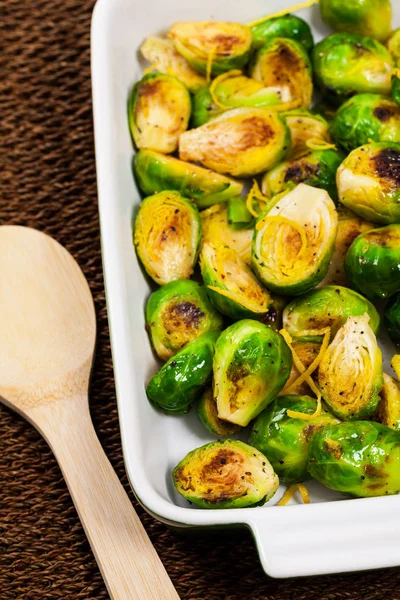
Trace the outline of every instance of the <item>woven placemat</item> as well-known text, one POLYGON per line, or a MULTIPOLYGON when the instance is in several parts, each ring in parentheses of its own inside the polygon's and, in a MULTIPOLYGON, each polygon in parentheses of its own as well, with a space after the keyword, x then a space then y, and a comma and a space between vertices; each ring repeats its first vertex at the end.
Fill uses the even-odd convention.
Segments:
MULTIPOLYGON (((179 537, 145 513, 134 501, 125 476, 120 443, 101 264, 93 146, 89 55, 90 21, 93 4, 92 0, 0 0, 1 27, 0 80, 1 175, 0 222, 36 227, 53 236, 70 250, 87 276, 95 300, 98 322, 98 345, 91 392, 91 408, 95 426, 104 448, 136 507, 150 536, 183 600, 328 600, 347 599, 400 600, 400 568, 367 573, 277 581, 267 578, 262 572, 252 539, 246 531, 205 539, 179 537)), ((32 599, 107 599, 107 593, 55 459, 38 433, 18 416, 1 406, 0 411, 0 596, 1 600, 32 599)))

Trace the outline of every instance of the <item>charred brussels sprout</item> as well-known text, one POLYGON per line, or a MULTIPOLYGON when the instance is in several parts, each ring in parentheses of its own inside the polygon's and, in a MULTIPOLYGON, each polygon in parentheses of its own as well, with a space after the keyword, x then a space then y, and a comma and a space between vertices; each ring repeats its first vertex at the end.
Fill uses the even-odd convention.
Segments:
POLYGON ((290 38, 295 40, 302 45, 307 52, 311 52, 314 46, 314 42, 311 30, 307 22, 295 15, 287 14, 280 17, 272 18, 267 17, 265 21, 259 21, 250 28, 253 36, 253 48, 257 49, 263 46, 268 41, 273 38, 290 38))
POLYGON ((208 243, 212 245, 220 245, 227 246, 235 250, 243 261, 247 264, 251 264, 251 250, 253 233, 253 229, 248 229, 236 230, 231 227, 228 220, 228 214, 227 205, 215 205, 206 210, 202 211, 201 215, 203 227, 203 244, 208 243))
POLYGON ((312 291, 305 296, 294 300, 287 305, 283 312, 283 327, 293 336, 301 335, 308 330, 319 330, 329 326, 332 330, 332 338, 339 329, 344 325, 348 318, 362 316, 367 313, 370 319, 369 325, 375 334, 379 332, 380 320, 379 314, 372 303, 356 292, 341 286, 325 286, 312 291))
POLYGON ((202 334, 211 331, 220 331, 223 326, 223 318, 215 309, 208 298, 205 288, 196 282, 189 280, 173 281, 154 292, 150 297, 146 307, 146 327, 148 331, 156 353, 161 359, 166 360, 202 334))
POLYGON ((287 415, 287 409, 311 415, 316 411, 318 401, 308 396, 287 395, 279 397, 260 414, 254 423, 249 439, 249 444, 255 447, 267 457, 281 481, 290 483, 303 481, 308 478, 307 463, 308 446, 311 439, 318 429, 327 424, 340 423, 329 412, 323 409, 320 415, 311 420, 292 418, 287 415))
POLYGON ((383 385, 382 362, 382 356, 373 331, 369 324, 369 317, 366 313, 364 316, 350 316, 345 323, 339 330, 323 357, 319 365, 318 380, 322 395, 332 412, 341 419, 352 420, 370 417, 375 412, 379 402, 379 393, 383 385))
POLYGON ((333 30, 341 32, 347 32, 372 37, 382 42, 386 41, 390 33, 391 29, 392 10, 390 0, 320 0, 320 9, 322 18, 333 30))
POLYGON ((281 117, 275 112, 259 108, 238 108, 227 111, 200 127, 186 132, 180 136, 179 149, 180 159, 190 161, 199 161, 207 167, 219 173, 242 177, 255 175, 272 167, 283 159, 290 144, 290 132, 281 117))
POLYGON ((342 423, 338 425, 328 425, 320 429, 313 437, 309 445, 308 468, 310 475, 329 488, 355 496, 364 497, 397 494, 400 490, 400 433, 392 430, 378 423, 360 421, 342 423))
POLYGON ((326 191, 300 183, 296 188, 285 195, 274 199, 274 204, 261 214, 257 221, 253 239, 252 256, 252 265, 258 278, 271 290, 278 293, 292 295, 300 295, 309 291, 323 279, 327 271, 334 248, 337 229, 337 213, 333 202, 326 191))
POLYGON ((236 251, 226 246, 203 243, 200 260, 202 276, 208 293, 212 302, 220 312, 236 320, 246 318, 259 318, 266 314, 272 305, 272 299, 269 293, 259 282, 251 270, 240 258, 236 251))
POLYGON ((345 262, 346 271, 353 287, 372 300, 385 299, 400 291, 400 224, 395 224, 368 231, 362 234, 355 239, 348 252, 345 262))
POLYGON ((215 441, 192 451, 176 466, 173 472, 173 480, 177 490, 186 500, 203 508, 221 509, 226 508, 240 508, 263 504, 271 498, 277 490, 279 485, 279 480, 268 461, 259 451, 238 440, 215 441))
POLYGON ((400 294, 396 294, 389 302, 385 308, 384 317, 384 322, 390 338, 396 346, 400 346, 400 294))
POLYGON ((217 403, 219 417, 233 423, 245 426, 254 418, 274 399, 284 386, 290 374, 292 363, 291 351, 282 336, 269 327, 259 322, 246 319, 233 324, 222 333, 217 343, 215 352, 213 369, 214 373, 214 393, 217 403))
POLYGON ((216 342, 220 334, 219 332, 207 332, 188 344, 170 359, 150 380, 146 389, 147 396, 154 405, 168 414, 182 414, 188 412, 192 403, 199 397, 205 385, 211 381, 213 357, 216 342))
POLYGON ((159 73, 151 73, 144 76, 142 80, 135 85, 131 93, 128 106, 128 111, 130 130, 135 143, 138 148, 145 148, 163 153, 172 153, 177 149, 179 137, 187 129, 191 111, 191 101, 189 92, 179 80, 172 76, 159 73))
POLYGON ((207 73, 207 65, 211 63, 211 73, 215 76, 232 69, 239 69, 247 63, 250 53, 252 42, 252 36, 249 28, 238 23, 222 22, 181 22, 173 25, 167 35, 173 42, 177 51, 185 58, 192 67, 201 73, 207 73))
POLYGON ((242 183, 193 164, 185 162, 173 157, 146 150, 141 150, 136 155, 134 161, 134 170, 139 186, 143 193, 147 195, 168 190, 175 190, 185 196, 194 200, 200 209, 206 208, 214 204, 228 201, 230 198, 241 194, 243 187, 242 183))
POLYGON ((196 408, 198 417, 203 425, 209 432, 218 437, 227 437, 233 435, 241 428, 238 426, 223 420, 218 417, 217 406, 216 401, 213 396, 212 388, 208 388, 203 394, 199 400, 196 408))
POLYGON ((372 141, 379 142, 384 141, 395 142, 400 140, 400 108, 390 99, 377 94, 358 94, 350 99, 341 106, 331 124, 331 134, 336 143, 341 145, 348 152, 372 141))
POLYGON ((324 92, 331 102, 336 101, 340 102, 357 93, 374 93, 390 95, 390 76, 393 66, 393 60, 387 49, 374 39, 346 33, 337 33, 326 37, 315 46, 313 53, 314 72, 318 86, 324 92))
POLYGON ((140 206, 135 222, 134 235, 134 244, 138 255, 148 275, 159 285, 164 285, 174 280, 190 278, 197 260, 201 237, 201 220, 196 206, 189 200, 183 197, 177 192, 170 192, 164 191, 145 199, 140 206))
POLYGON ((376 416, 376 420, 386 426, 397 431, 400 431, 400 391, 399 382, 395 380, 384 372, 383 377, 384 383, 380 395, 381 399, 379 403, 376 416))
POLYGON ((313 88, 310 60, 306 52, 301 44, 292 39, 284 38, 274 38, 267 41, 265 45, 257 52, 250 66, 250 75, 255 79, 262 82, 266 86, 280 87, 283 93, 290 93, 290 101, 298 100, 301 106, 308 108, 311 103, 313 88))
POLYGON ((330 143, 329 125, 326 119, 305 109, 296 109, 282 113, 290 130, 291 136, 290 158, 299 152, 307 149, 307 142, 313 140, 330 143))
POLYGON ((375 223, 386 224, 400 222, 400 144, 392 142, 381 142, 364 145, 352 151, 339 168, 337 175, 337 183, 340 201, 347 207, 362 217, 375 223))

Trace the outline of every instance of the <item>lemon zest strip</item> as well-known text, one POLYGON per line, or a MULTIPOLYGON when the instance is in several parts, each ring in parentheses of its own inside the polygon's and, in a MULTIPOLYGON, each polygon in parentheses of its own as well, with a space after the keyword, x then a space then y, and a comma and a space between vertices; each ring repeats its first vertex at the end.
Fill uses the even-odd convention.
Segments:
POLYGON ((284 494, 281 499, 275 506, 283 506, 287 505, 297 491, 299 491, 301 495, 304 504, 309 504, 311 503, 308 491, 304 484, 298 483, 299 484, 294 484, 289 487, 284 494))
POLYGON ((294 393, 295 389, 309 377, 318 368, 329 345, 331 331, 330 327, 326 327, 318 333, 324 336, 319 352, 317 356, 308 367, 291 385, 286 391, 287 394, 294 393))
POLYGON ((314 138, 310 139, 305 141, 305 146, 311 150, 321 150, 332 149, 336 150, 337 148, 335 144, 327 142, 327 141, 314 138))
POLYGON ((230 78, 242 75, 242 71, 240 70, 234 69, 220 75, 215 78, 211 84, 209 90, 212 99, 214 104, 218 107, 222 109, 228 109, 233 107, 225 105, 221 102, 219 100, 215 92, 217 86, 224 81, 230 78))
POLYGON ((265 203, 270 199, 263 195, 260 189, 256 180, 254 178, 253 184, 248 194, 246 201, 246 206, 249 212, 253 216, 257 218, 261 211, 257 212, 253 206, 253 200, 256 199, 260 203, 265 203))
POLYGON ((207 57, 206 76, 207 83, 210 83, 211 79, 212 70, 213 62, 215 58, 216 54, 216 47, 215 45, 211 48, 210 52, 207 57))
POLYGON ((154 63, 152 64, 143 70, 143 74, 145 75, 155 70, 157 70, 157 65, 158 64, 154 63))
POLYGON ((319 3, 319 0, 308 0, 305 2, 296 4, 286 9, 276 12, 254 21, 247 24, 248 27, 252 27, 259 24, 271 19, 283 16, 301 9, 306 8, 319 3))

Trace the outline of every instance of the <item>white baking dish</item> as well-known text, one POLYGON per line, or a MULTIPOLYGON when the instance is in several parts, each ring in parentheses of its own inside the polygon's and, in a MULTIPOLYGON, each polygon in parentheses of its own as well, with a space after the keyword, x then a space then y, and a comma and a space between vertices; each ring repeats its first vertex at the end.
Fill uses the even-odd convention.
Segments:
MULTIPOLYGON (((266 573, 275 577, 298 576, 376 568, 400 565, 400 496, 350 500, 313 482, 310 486, 312 505, 296 505, 295 501, 286 507, 273 507, 283 492, 284 487, 267 506, 235 510, 207 510, 193 508, 174 492, 170 471, 187 452, 211 440, 193 413, 183 417, 165 416, 155 411, 146 399, 145 383, 156 367, 144 326, 144 305, 150 289, 141 272, 131 241, 131 225, 140 197, 132 176, 131 163, 133 151, 127 123, 127 97, 132 84, 142 76, 138 48, 147 35, 162 32, 174 21, 218 19, 245 22, 291 5, 291 0, 109 0, 99 0, 94 11, 92 26, 92 70, 97 172, 104 266, 122 442, 127 473, 135 494, 146 509, 160 520, 179 527, 244 525, 251 529, 266 573)), ((297 13, 312 23, 317 40, 328 32, 320 21, 317 6, 297 13)), ((400 26, 400 2, 393 0, 396 26, 400 26)))

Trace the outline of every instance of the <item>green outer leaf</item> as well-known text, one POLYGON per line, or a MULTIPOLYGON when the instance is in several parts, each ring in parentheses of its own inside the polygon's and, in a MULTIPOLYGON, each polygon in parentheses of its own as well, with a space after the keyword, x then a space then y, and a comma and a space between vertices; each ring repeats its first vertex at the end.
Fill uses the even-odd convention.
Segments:
POLYGON ((255 223, 255 219, 251 213, 247 210, 246 202, 243 198, 239 197, 235 197, 228 200, 227 214, 228 224, 231 228, 235 230, 248 229, 252 229, 255 223))
POLYGON ((266 21, 259 23, 251 28, 253 39, 253 48, 257 49, 263 46, 270 38, 281 37, 290 38, 300 42, 308 53, 313 49, 314 43, 313 36, 310 27, 307 22, 295 15, 287 14, 283 16, 271 19, 267 17, 266 21))
POLYGON ((211 119, 221 114, 225 111, 214 104, 208 87, 204 87, 197 91, 192 97, 192 112, 190 124, 190 128, 196 128, 206 123, 211 119))
POLYGON ((392 341, 396 346, 400 347, 400 294, 395 294, 390 300, 385 309, 384 316, 384 323, 390 337, 392 341))
MULTIPOLYGON (((400 77, 395 75, 392 76, 391 85, 391 89, 392 97, 396 105, 400 107, 400 77)), ((399 140, 400 139, 398 136, 397 140, 399 140)))
POLYGON ((240 427, 218 418, 217 406, 213 394, 212 388, 207 388, 197 402, 196 411, 199 419, 205 428, 212 434, 218 437, 227 437, 233 435, 240 430, 240 427))

